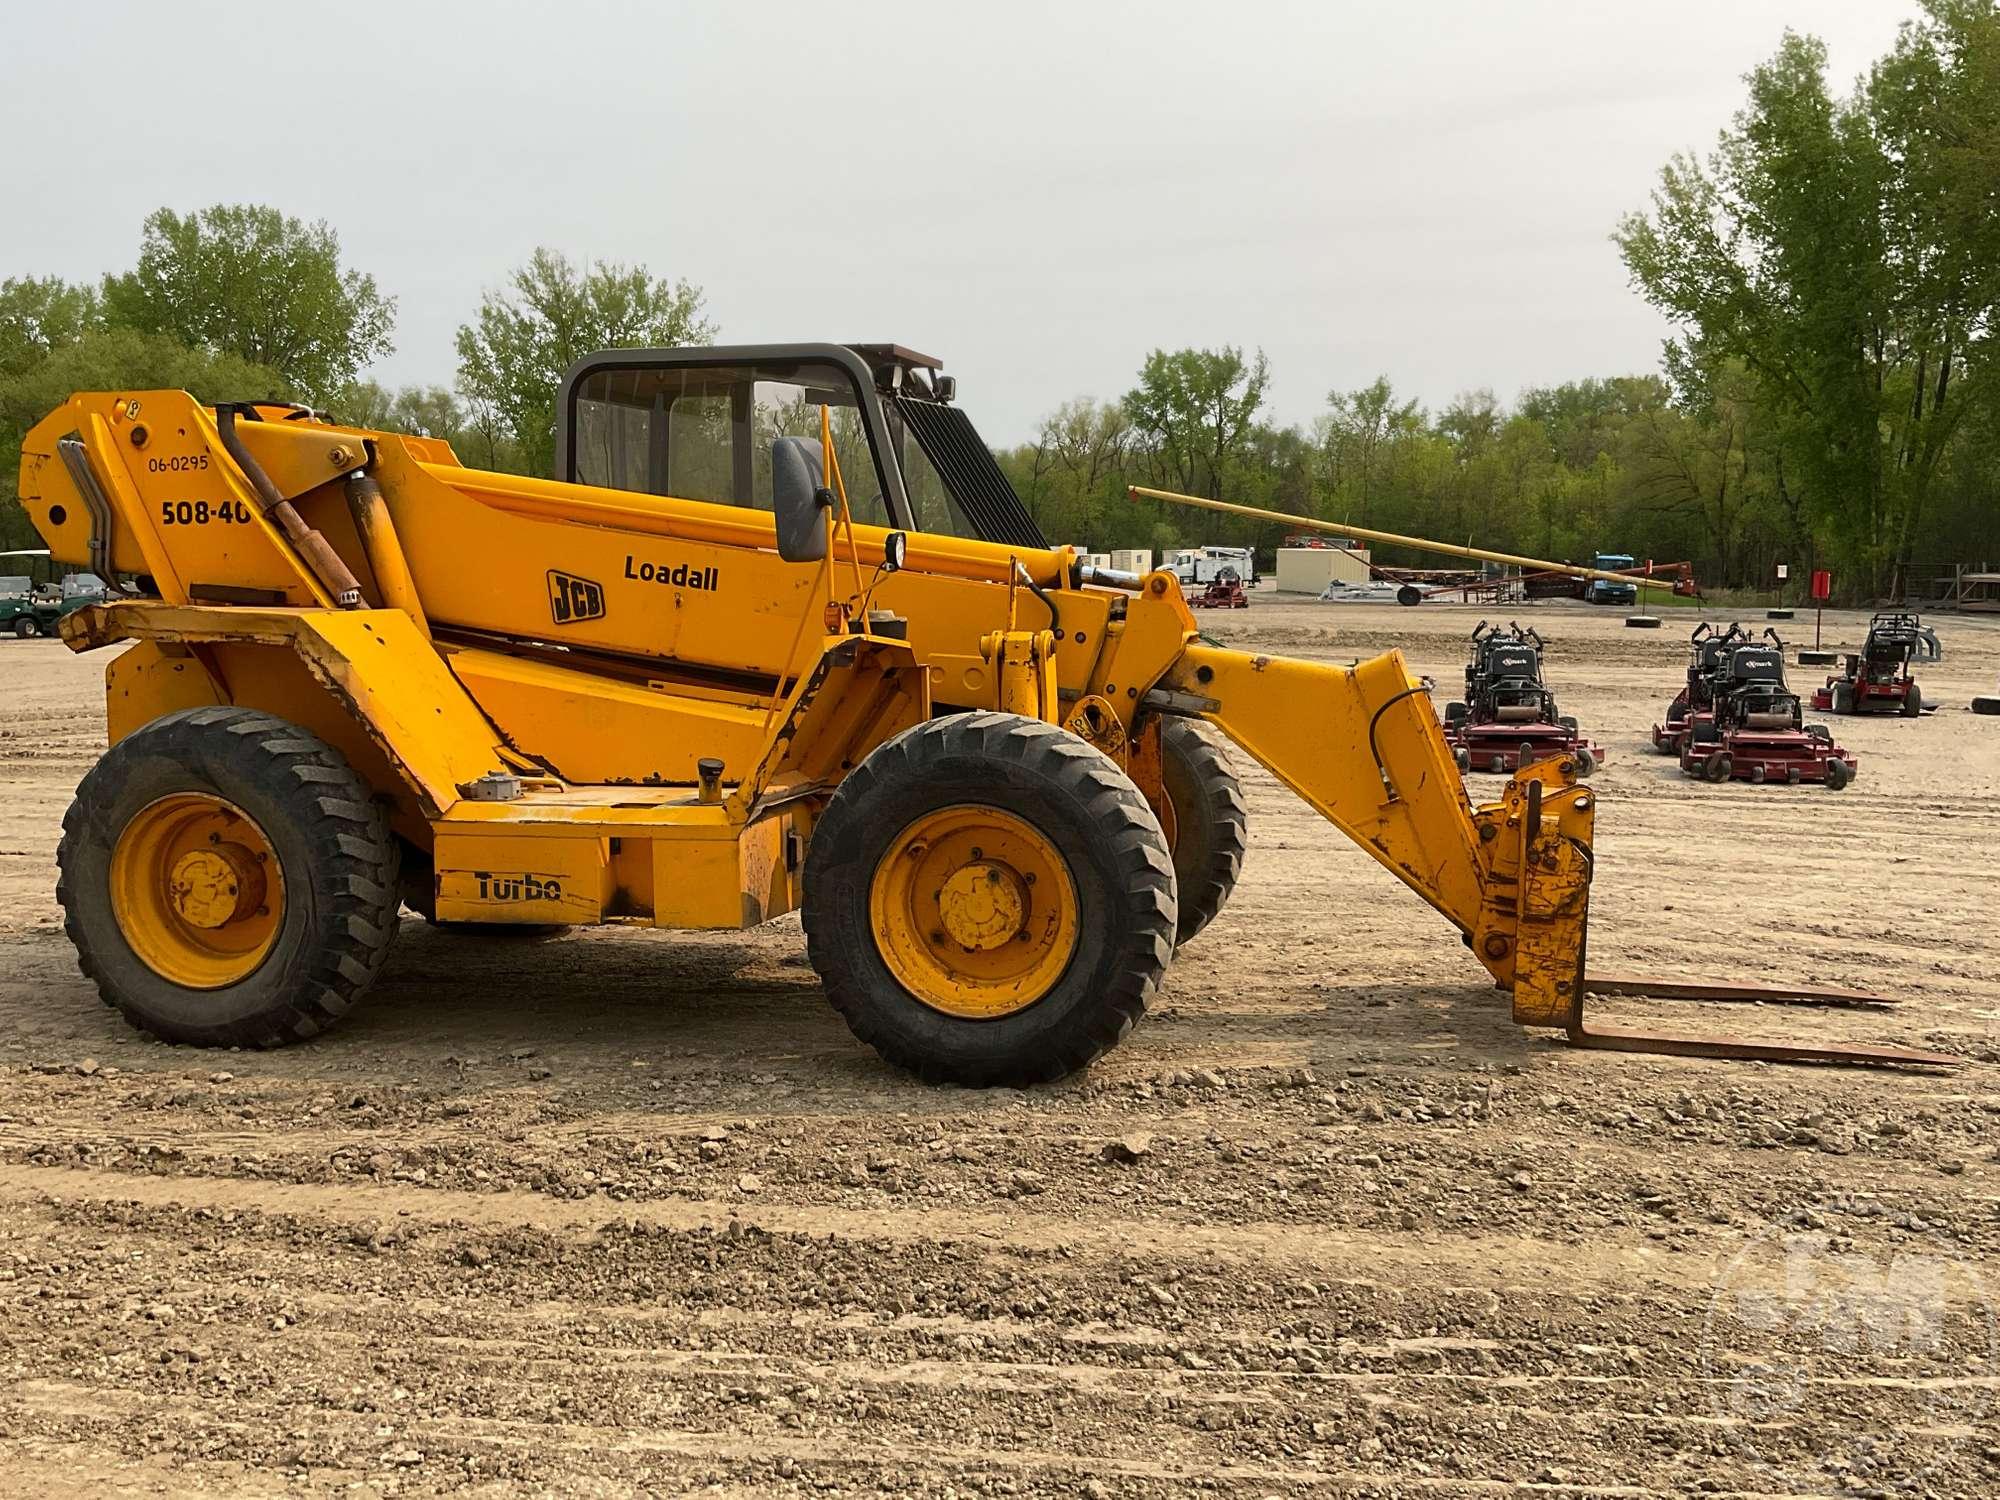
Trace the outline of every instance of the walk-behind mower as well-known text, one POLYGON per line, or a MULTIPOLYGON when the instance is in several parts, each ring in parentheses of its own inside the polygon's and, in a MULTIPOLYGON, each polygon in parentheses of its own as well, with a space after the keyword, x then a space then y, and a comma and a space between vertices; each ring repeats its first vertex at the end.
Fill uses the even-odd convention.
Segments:
POLYGON ((1691 635, 1690 657, 1685 684, 1668 706, 1664 723, 1655 725, 1652 734, 1654 746, 1662 754, 1680 754, 1692 714, 1707 712, 1711 707, 1713 682, 1726 665, 1730 650, 1735 646, 1751 639, 1741 623, 1732 623, 1722 631, 1704 622, 1697 625, 1691 635))
POLYGON ((1603 760, 1603 750, 1579 733, 1576 719, 1561 715, 1542 675, 1543 640, 1536 631, 1511 623, 1505 628, 1482 621, 1473 630, 1465 678, 1465 701, 1446 704, 1443 729, 1460 769, 1507 773, 1549 758, 1570 757, 1579 776, 1588 776, 1603 760))
POLYGON ((1845 787, 1853 778, 1857 758, 1835 743, 1825 725, 1804 725, 1800 698, 1787 687, 1784 674, 1784 644, 1775 631, 1767 628, 1764 641, 1733 639, 1715 673, 1707 679, 1708 708, 1691 712, 1678 752, 1682 773, 1717 783, 1737 778, 1755 783, 1824 782, 1832 791, 1845 787))
POLYGON ((1812 705, 1816 711, 1850 714, 1891 712, 1917 718, 1925 709, 1922 693, 1910 669, 1914 661, 1938 661, 1943 653, 1935 632, 1924 625, 1918 614, 1893 612, 1874 615, 1860 654, 1846 654, 1842 673, 1829 677, 1813 697, 1812 705))

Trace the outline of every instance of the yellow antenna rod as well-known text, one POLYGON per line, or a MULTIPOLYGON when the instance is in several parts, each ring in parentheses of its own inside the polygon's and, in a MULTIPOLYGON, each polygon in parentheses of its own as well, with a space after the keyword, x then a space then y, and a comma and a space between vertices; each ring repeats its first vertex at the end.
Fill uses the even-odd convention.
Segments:
MULTIPOLYGON (((854 540, 852 516, 831 433, 830 407, 823 404, 821 408, 823 450, 826 469, 838 499, 840 520, 844 527, 853 579, 855 596, 859 597, 864 591, 858 560, 858 549, 854 540)), ((862 634, 869 634, 864 607, 862 623, 862 634)), ((833 534, 830 528, 829 542, 833 534)))
POLYGON ((1512 565, 1539 571, 1557 572, 1583 578, 1627 583, 1672 591, 1672 581, 1636 573, 1618 573, 1422 539, 1190 495, 1139 486, 1128 486, 1129 499, 1149 498, 1390 545, 1402 545, 1417 550, 1512 565))

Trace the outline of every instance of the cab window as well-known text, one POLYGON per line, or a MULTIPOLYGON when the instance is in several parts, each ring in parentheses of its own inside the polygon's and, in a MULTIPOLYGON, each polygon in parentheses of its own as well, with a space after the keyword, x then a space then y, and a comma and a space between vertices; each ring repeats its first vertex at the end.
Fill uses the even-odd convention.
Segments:
POLYGON ((579 483, 769 510, 773 503, 771 448, 777 437, 821 437, 823 407, 827 408, 840 477, 856 522, 887 527, 892 524, 856 387, 847 370, 825 362, 797 361, 772 364, 730 364, 599 370, 577 382, 571 411, 570 478, 579 483))

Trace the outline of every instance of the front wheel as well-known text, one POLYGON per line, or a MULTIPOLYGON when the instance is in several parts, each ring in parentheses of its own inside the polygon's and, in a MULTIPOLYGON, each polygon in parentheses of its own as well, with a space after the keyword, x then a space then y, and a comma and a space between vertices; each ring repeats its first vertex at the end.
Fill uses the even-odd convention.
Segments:
POLYGON ((293 724, 251 709, 210 705, 162 717, 116 743, 84 778, 62 825, 57 896, 81 967, 105 1000, 137 1028, 167 1040, 201 1045, 270 1047, 312 1036, 340 1017, 375 979, 397 927, 397 843, 369 789, 336 750, 293 724))
POLYGON ((1175 822, 1171 842, 1178 897, 1177 944, 1186 943, 1203 930, 1223 908, 1239 876, 1247 848, 1247 805, 1239 782, 1218 744, 1202 726, 1187 719, 1170 718, 1161 720, 1162 783, 1175 822))
POLYGON ((16 617, 12 625, 13 633, 20 639, 33 639, 41 633, 38 621, 33 617, 26 614, 16 617))
POLYGON ((976 711, 928 720, 881 744, 842 781, 813 831, 804 874, 802 916, 811 962, 850 1029, 890 1061, 930 1080, 977 1086, 1046 1082, 1079 1070, 1118 1042, 1142 1015, 1171 961, 1179 916, 1174 862, 1159 822, 1131 778, 1100 753, 1059 727, 1017 715, 976 711))

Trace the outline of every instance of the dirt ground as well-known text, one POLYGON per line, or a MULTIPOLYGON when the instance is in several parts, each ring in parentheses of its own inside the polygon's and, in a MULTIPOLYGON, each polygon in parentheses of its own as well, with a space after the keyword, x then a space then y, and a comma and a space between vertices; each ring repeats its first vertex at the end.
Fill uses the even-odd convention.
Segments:
MULTIPOLYGON (((102 743, 101 665, 47 641, 0 645, 0 1488, 15 1494, 560 1492, 1020 1496, 1991 1494, 2000 1489, 2000 1210, 1999 722, 1964 710, 2000 682, 2000 622, 1939 617, 1947 657, 1922 673, 1935 716, 1835 722, 1862 765, 1851 789, 1696 785, 1647 749, 1646 730, 1679 683, 1691 610, 1646 633, 1581 606, 1536 609, 1559 699, 1604 744, 1592 959, 1612 970, 1882 987, 1905 1002, 1893 1012, 1617 1003, 1620 1022, 1932 1046, 1968 1059, 1955 1074, 1890 1074, 1581 1052, 1518 1029, 1446 924, 1262 773, 1250 774, 1253 849, 1230 907, 1182 956, 1150 1018, 1088 1076, 1033 1093, 928 1088, 889 1070, 851 1038, 819 994, 795 919, 731 936, 597 930, 536 942, 447 937, 410 918, 375 993, 331 1035, 282 1053, 206 1053, 147 1041, 97 1002, 58 927, 53 856, 63 807, 102 743)), ((1203 623, 1225 642, 1340 661, 1398 644, 1449 689, 1477 611, 1283 603, 1265 596, 1203 623)), ((1828 644, 1858 642, 1863 616, 1828 616, 1828 644)))

